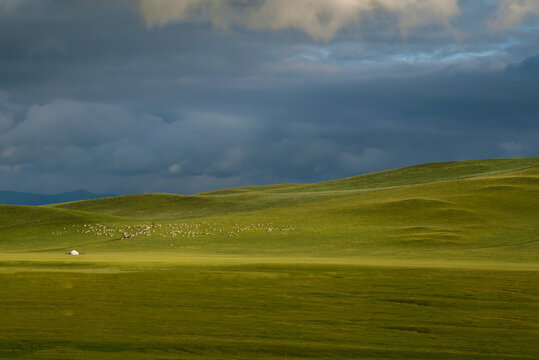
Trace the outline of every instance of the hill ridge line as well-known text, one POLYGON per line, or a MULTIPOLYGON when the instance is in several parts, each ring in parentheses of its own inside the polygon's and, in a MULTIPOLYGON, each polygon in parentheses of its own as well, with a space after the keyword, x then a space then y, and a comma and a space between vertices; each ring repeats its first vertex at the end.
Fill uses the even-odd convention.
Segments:
MULTIPOLYGON (((304 193, 317 192, 320 191, 301 191, 309 187, 320 186, 349 180, 358 179, 362 177, 388 173, 396 171, 432 165, 486 161, 497 160, 518 160, 516 159, 485 159, 483 160, 473 160, 455 161, 435 162, 413 165, 405 167, 386 170, 343 178, 312 183, 300 184, 269 184, 254 186, 236 187, 219 189, 187 195, 183 194, 160 192, 151 192, 122 195, 93 199, 73 201, 61 203, 42 205, 40 207, 58 208, 64 205, 75 204, 88 203, 101 200, 127 198, 135 196, 154 195, 161 195, 191 198, 198 196, 204 197, 208 196, 215 197, 219 197, 239 195, 253 192, 283 194, 294 192, 285 190, 297 190, 304 193), (212 194, 214 192, 220 192, 222 191, 239 191, 238 193, 212 194), (257 191, 256 188, 277 186, 277 188, 262 189, 257 191)), ((539 167, 539 163, 535 165, 518 167, 515 168, 484 172, 476 174, 464 175, 451 178, 420 181, 407 184, 382 186, 352 189, 325 190, 325 191, 340 192, 365 190, 386 189, 407 186, 456 180, 460 180, 484 177, 509 173, 539 167)), ((536 156, 528 159, 536 159, 536 156)))

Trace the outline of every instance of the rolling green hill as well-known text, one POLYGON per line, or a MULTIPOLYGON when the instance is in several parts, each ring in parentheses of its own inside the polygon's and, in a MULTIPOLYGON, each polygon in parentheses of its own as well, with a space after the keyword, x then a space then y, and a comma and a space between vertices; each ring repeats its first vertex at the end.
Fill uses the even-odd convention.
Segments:
POLYGON ((539 158, 434 163, 314 184, 292 184, 226 189, 193 195, 139 194, 43 206, 0 206, 0 359, 254 359, 514 359, 533 360, 539 353, 539 179, 539 158), (74 247, 83 256, 65 256, 74 247))
POLYGON ((260 256, 387 256, 430 258, 459 258, 526 261, 538 260, 537 247, 539 196, 539 158, 522 159, 482 160, 429 164, 315 184, 251 187, 212 192, 188 196, 167 194, 138 194, 60 204, 37 208, 1 207, 0 211, 19 211, 8 223, 13 224, 25 218, 33 222, 22 231, 4 225, 0 230, 3 237, 0 248, 8 250, 29 251, 77 247, 87 252, 122 251, 176 251, 183 253, 226 254, 246 254, 260 256), (118 242, 123 233, 136 233, 135 227, 152 226, 142 234, 118 242), (54 215, 54 222, 36 221, 35 211, 54 215), (83 224, 99 224, 103 231, 82 231, 83 224), (40 241, 32 242, 28 228, 40 235, 40 241), (68 227, 64 230, 61 219, 64 215, 68 227))
POLYGON ((62 247, 82 247, 84 251, 128 251, 169 250, 170 245, 187 252, 275 255, 375 255, 424 256, 443 253, 447 256, 465 251, 465 256, 535 260, 537 253, 527 251, 537 247, 539 196, 539 158, 522 159, 482 160, 429 164, 315 184, 251 187, 188 196, 167 194, 138 194, 67 203, 43 207, 1 206, 0 234, 2 234, 1 249, 40 251, 62 247), (152 226, 143 234, 115 242, 128 230, 127 226, 152 226), (83 225, 99 224, 108 231, 82 231, 83 225))
POLYGON ((295 184, 273 185, 254 187, 248 187, 214 191, 205 194, 220 194, 224 192, 268 191, 283 192, 294 192, 352 190, 368 189, 418 184, 446 180, 450 180, 492 175, 538 166, 539 158, 526 158, 522 159, 495 159, 441 162, 424 164, 398 169, 379 172, 342 179, 312 184, 299 185, 295 184))

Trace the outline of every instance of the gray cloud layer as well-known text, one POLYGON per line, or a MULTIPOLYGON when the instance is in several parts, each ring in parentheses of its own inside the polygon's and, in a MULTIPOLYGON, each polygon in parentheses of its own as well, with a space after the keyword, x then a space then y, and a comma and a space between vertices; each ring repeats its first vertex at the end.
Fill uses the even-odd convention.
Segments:
POLYGON ((492 157, 538 155, 539 38, 535 2, 415 1, 364 1, 298 1, 293 4, 311 9, 296 21, 297 12, 285 13, 286 3, 281 2, 209 1, 140 1, 133 9, 130 2, 17 1, 16 5, 0 0, 0 189, 55 193, 80 188, 106 193, 157 191, 189 193, 222 187, 270 183, 318 181, 428 161, 492 157), (170 9, 162 14, 163 8, 181 5, 180 10, 170 9), (264 16, 266 22, 253 21, 264 16))
POLYGON ((316 40, 331 40, 342 28, 359 24, 362 18, 374 16, 377 12, 383 12, 395 15, 395 20, 402 33, 411 28, 433 24, 440 24, 449 27, 450 19, 459 13, 458 0, 297 0, 293 1, 281 0, 248 1, 242 0, 225 0, 221 1, 205 0, 139 0, 139 9, 149 26, 157 25, 162 26, 174 21, 182 21, 192 18, 200 18, 209 20, 216 27, 226 28, 236 25, 255 30, 280 30, 294 28, 303 31, 316 40))
MULTIPOLYGON (((228 28, 232 26, 239 26, 255 30, 274 30, 297 29, 306 33, 314 39, 327 41, 333 39, 341 29, 348 27, 360 27, 361 21, 371 20, 385 21, 388 15, 403 36, 413 28, 439 24, 445 27, 448 31, 453 32, 449 22, 461 13, 461 8, 458 0, 297 0, 293 1, 283 0, 223 0, 219 1, 207 0, 138 0, 139 11, 149 26, 164 26, 170 22, 193 20, 205 20, 220 28, 228 28)), ((507 28, 520 24, 527 16, 539 13, 539 3, 534 0, 497 0, 497 12, 487 21, 492 28, 507 28)), ((382 29, 387 32, 387 23, 382 29)))

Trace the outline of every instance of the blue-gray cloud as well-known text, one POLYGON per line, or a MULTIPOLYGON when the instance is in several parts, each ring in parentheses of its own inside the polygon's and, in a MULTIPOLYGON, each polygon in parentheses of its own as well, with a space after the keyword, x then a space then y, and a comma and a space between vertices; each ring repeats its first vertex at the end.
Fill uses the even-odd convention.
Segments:
MULTIPOLYGON (((292 2, 285 0, 224 0, 220 1, 204 0, 138 0, 138 9, 149 27, 166 25, 170 23, 189 21, 208 21, 218 28, 227 28, 238 26, 260 31, 276 31, 290 29, 297 29, 309 35, 315 40, 329 41, 337 36, 341 30, 354 28, 361 32, 366 30, 361 27, 362 23, 382 22, 383 26, 377 29, 386 32, 396 30, 403 36, 407 36, 410 31, 416 28, 423 28, 434 25, 439 25, 458 39, 462 36, 450 23, 473 5, 467 3, 461 5, 458 0, 296 0, 292 2)), ((485 19, 485 23, 490 29, 501 30, 521 24, 527 17, 539 14, 539 4, 534 0, 497 0, 495 12, 485 19)), ((480 6, 485 9, 485 1, 480 6)))
POLYGON ((273 0, 253 1, 231 0, 214 1, 210 0, 139 0, 139 10, 149 26, 163 26, 171 22, 198 19, 207 20, 219 28, 228 28, 232 26, 240 26, 255 30, 283 30, 291 28, 301 30, 316 40, 332 40, 341 29, 350 26, 358 26, 363 19, 375 16, 379 13, 390 15, 400 33, 404 34, 411 28, 436 24, 440 24, 450 30, 450 20, 460 12, 457 0, 296 0, 292 2, 285 0, 273 0))
MULTIPOLYGON (((166 15, 144 13, 143 2, 99 2, 17 1, 15 6, 0 0, 0 189, 55 193, 80 188, 106 193, 157 191, 189 193, 222 187, 270 183, 318 181, 429 161, 508 156, 534 156, 538 154, 539 33, 534 2, 518 1, 525 9, 509 7, 507 1, 412 2, 404 10, 394 1, 367 2, 361 14, 340 14, 345 2, 299 1, 294 5, 310 3, 331 14, 333 23, 306 16, 303 22, 272 18, 276 23, 255 27, 250 19, 269 11, 265 1, 256 1, 254 11, 247 2, 223 1, 218 7, 202 0, 179 15, 172 10, 166 15), (411 19, 445 4, 449 12, 415 23, 411 19), (225 10, 231 18, 219 16, 225 10)), ((291 2, 274 2, 273 16, 291 2)), ((163 2, 151 2, 158 11, 163 2)))

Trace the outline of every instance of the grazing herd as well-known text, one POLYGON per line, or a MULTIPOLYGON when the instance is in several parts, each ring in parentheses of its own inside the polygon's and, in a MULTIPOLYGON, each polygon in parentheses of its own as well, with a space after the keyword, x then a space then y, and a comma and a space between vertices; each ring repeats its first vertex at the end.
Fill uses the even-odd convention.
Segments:
POLYGON ((82 224, 72 225, 70 230, 64 227, 60 230, 50 233, 54 236, 65 235, 74 232, 84 236, 88 236, 106 238, 112 241, 130 239, 128 238, 143 236, 149 237, 174 238, 180 237, 187 238, 193 238, 199 236, 213 236, 217 235, 234 236, 238 236, 243 233, 256 232, 286 232, 295 230, 295 226, 277 226, 271 223, 234 224, 223 227, 221 224, 201 222, 202 223, 191 223, 143 224, 82 224))

